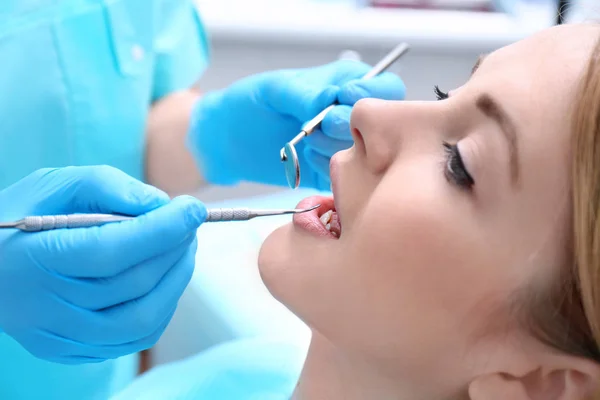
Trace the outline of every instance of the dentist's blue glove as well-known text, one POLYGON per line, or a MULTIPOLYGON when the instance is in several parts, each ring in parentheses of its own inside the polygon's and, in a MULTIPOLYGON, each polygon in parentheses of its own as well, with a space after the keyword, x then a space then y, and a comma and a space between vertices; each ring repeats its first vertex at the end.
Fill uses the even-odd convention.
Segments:
POLYGON ((37 358, 65 364, 99 362, 144 350, 154 345, 162 334, 176 309, 177 303, 192 275, 195 263, 196 231, 207 215, 203 204, 189 197, 176 198, 172 202, 163 192, 144 184, 113 168, 102 166, 39 170, 0 192, 0 221, 12 221, 30 215, 81 213, 116 213, 138 217, 133 220, 108 224, 98 227, 28 233, 15 230, 0 230, 0 330, 12 337, 37 358))
POLYGON ((327 191, 330 187, 329 162, 332 155, 353 145, 349 125, 352 106, 360 99, 369 97, 391 100, 403 100, 406 90, 401 79, 392 73, 387 72, 369 80, 358 80, 372 67, 360 62, 345 60, 314 68, 269 72, 256 75, 240 80, 224 90, 208 93, 199 100, 194 109, 190 131, 188 135, 188 146, 206 180, 212 184, 228 185, 243 181, 285 186, 287 182, 279 154, 282 147, 301 131, 302 126, 331 104, 339 104, 325 117, 320 129, 296 146, 301 168, 301 186, 327 191))

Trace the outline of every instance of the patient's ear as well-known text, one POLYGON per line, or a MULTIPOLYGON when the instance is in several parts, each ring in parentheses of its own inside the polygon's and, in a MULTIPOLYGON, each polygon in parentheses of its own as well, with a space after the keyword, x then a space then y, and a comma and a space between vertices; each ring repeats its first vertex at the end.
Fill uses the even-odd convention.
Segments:
POLYGON ((553 361, 559 361, 559 363, 552 362, 553 367, 545 367, 530 368, 528 372, 518 374, 502 372, 479 376, 470 383, 468 390, 470 400, 597 400, 591 396, 598 393, 600 376, 600 365, 582 358, 567 356, 553 356, 553 361))

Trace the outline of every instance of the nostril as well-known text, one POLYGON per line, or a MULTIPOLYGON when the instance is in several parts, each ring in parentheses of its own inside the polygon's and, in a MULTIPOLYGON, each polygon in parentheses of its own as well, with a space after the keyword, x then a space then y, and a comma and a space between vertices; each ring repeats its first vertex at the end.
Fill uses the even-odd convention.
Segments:
POLYGON ((351 132, 354 142, 355 148, 362 153, 366 152, 365 151, 365 146, 362 134, 361 133, 357 128, 352 128, 351 132))

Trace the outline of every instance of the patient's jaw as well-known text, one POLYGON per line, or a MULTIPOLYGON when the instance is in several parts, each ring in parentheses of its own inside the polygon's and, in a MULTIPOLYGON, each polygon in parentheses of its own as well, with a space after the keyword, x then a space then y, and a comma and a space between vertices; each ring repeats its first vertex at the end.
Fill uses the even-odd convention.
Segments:
MULTIPOLYGON (((458 397, 470 388, 479 399, 491 398, 531 399, 534 385, 519 379, 542 367, 576 369, 584 376, 595 370, 581 360, 555 355, 516 323, 509 303, 519 289, 542 290, 570 260, 569 238, 570 234, 570 106, 590 53, 600 33, 598 27, 581 25, 554 28, 487 55, 470 80, 444 100, 435 102, 392 102, 365 99, 355 106, 351 120, 356 146, 336 155, 335 202, 343 227, 340 240, 319 239, 288 225, 272 234, 261 249, 260 271, 269 290, 316 331, 344 353, 358 355, 397 384, 397 390, 418 399, 458 397), (513 385, 492 386, 499 373, 516 378, 513 385)), ((578 393, 561 388, 566 400, 578 393)), ((552 379, 542 373, 537 380, 552 379)))

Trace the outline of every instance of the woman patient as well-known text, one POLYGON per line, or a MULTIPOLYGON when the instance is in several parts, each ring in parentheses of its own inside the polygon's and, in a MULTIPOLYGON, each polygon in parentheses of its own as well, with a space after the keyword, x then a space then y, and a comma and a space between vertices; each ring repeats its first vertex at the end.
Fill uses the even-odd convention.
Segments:
MULTIPOLYGON (((312 341, 297 386, 279 398, 314 399, 487 400, 554 400, 599 399, 600 351, 600 25, 573 25, 552 28, 480 59, 467 83, 447 93, 437 88, 438 102, 399 102, 364 100, 354 106, 351 125, 355 147, 336 155, 331 165, 334 199, 314 198, 303 200, 301 207, 322 203, 317 213, 296 215, 294 222, 277 230, 265 241, 259 258, 260 274, 271 293, 312 328, 312 341), (336 212, 321 219, 322 214, 334 207, 336 212)), ((194 399, 190 388, 171 387, 169 399, 181 392, 194 399)), ((188 370, 201 362, 201 355, 187 365, 188 370)), ((198 398, 228 399, 233 397, 206 397, 198 390, 198 398)), ((260 380, 259 368, 246 367, 260 380)), ((157 370, 151 381, 160 382, 161 370, 157 370)))

